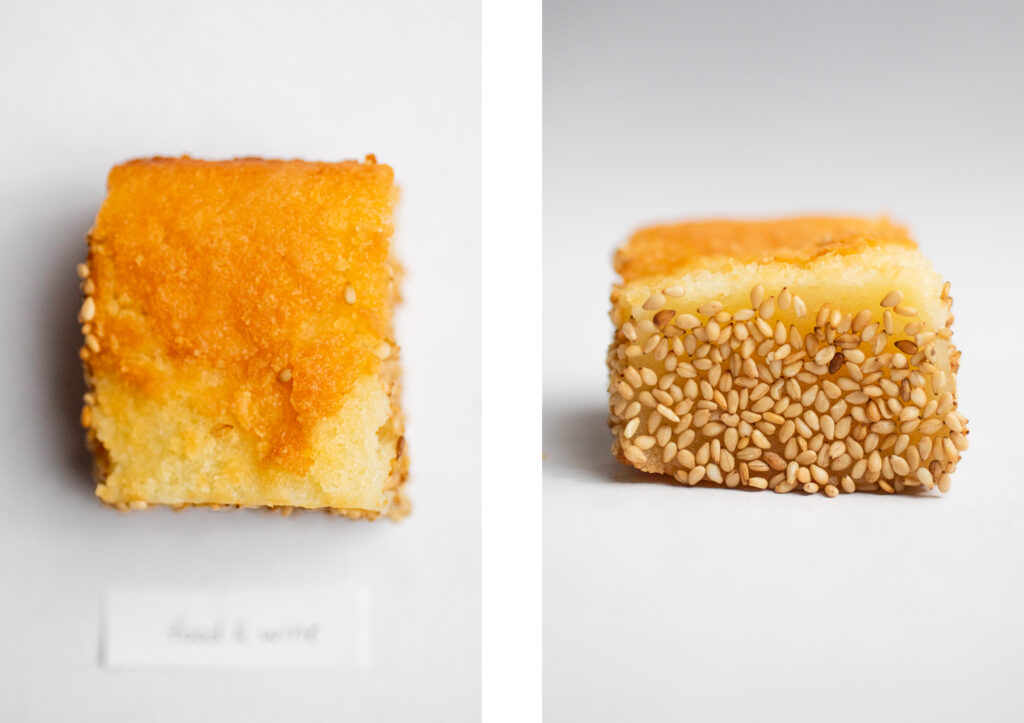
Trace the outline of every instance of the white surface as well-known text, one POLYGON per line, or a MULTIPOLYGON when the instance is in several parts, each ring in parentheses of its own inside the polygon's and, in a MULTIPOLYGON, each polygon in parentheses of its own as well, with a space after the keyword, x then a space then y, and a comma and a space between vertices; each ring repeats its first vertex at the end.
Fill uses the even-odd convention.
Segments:
POLYGON ((990 310, 1019 308, 1024 151, 1018 132, 1024 125, 1020 80, 1024 18, 1020 5, 988 3, 643 3, 547 0, 545 19, 544 629, 546 721, 848 721, 1010 721, 1024 718, 1021 695, 1024 592, 1022 570, 1024 493, 1010 455, 1019 448, 1021 388, 1007 383, 1024 348, 1014 327, 997 342, 990 310), (665 486, 617 464, 608 452, 604 357, 612 329, 605 313, 612 280, 610 252, 639 224, 696 216, 830 211, 887 212, 908 223, 954 292, 955 340, 962 350, 961 408, 971 420, 971 443, 947 496, 917 499, 857 495, 835 498, 665 486))
POLYGON ((340 3, 175 2, 5 3, 0 15, 0 245, 0 320, 8 353, 0 357, 0 437, 4 457, 1 541, 0 652, 0 720, 286 720, 465 721, 478 719, 480 706, 479 343, 479 8, 472 0, 340 3), (394 167, 403 191, 398 230, 399 251, 410 273, 397 331, 404 353, 414 513, 402 523, 359 524, 315 513, 282 518, 254 512, 155 511, 124 516, 95 502, 77 417, 82 386, 77 358, 75 263, 84 257, 84 236, 102 199, 108 167, 134 155, 183 153, 213 157, 250 154, 327 159, 374 154, 394 167), (369 589, 372 667, 366 671, 113 673, 98 667, 100 594, 114 585, 204 586, 355 584, 369 589))
POLYGON ((541 686, 541 427, 541 354, 537 324, 541 308, 541 65, 541 0, 483 0, 483 214, 484 218, 483 273, 483 356, 484 362, 483 433, 484 471, 483 500, 483 723, 524 723, 540 720, 542 709, 541 686), (512 341, 530 340, 510 352, 512 341))
POLYGON ((242 587, 226 589, 194 588, 118 587, 107 590, 103 603, 101 659, 106 668, 124 670, 214 669, 365 666, 368 662, 366 649, 370 632, 365 591, 358 588, 301 587, 289 588, 242 587))

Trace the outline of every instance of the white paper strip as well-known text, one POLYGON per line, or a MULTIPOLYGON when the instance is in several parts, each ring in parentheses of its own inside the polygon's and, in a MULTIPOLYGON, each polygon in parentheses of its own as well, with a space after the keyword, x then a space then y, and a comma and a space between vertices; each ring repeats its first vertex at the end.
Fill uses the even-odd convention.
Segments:
POLYGON ((184 589, 118 588, 106 592, 100 658, 106 667, 116 669, 181 669, 367 665, 368 613, 364 591, 336 589, 184 589))

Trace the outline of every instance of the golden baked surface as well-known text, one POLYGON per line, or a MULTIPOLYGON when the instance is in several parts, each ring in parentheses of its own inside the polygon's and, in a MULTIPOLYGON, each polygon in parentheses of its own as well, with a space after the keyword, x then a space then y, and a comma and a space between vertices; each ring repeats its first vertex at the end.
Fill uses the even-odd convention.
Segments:
POLYGON ((950 290, 902 229, 884 220, 796 219, 768 222, 705 222, 642 230, 616 256, 625 280, 613 289, 611 318, 617 328, 608 355, 612 451, 620 461, 647 472, 671 475, 679 482, 839 495, 840 491, 902 492, 923 489, 948 490, 960 455, 967 448, 967 421, 957 410, 956 379, 960 354, 953 344, 950 290))
MULTIPOLYGON (((120 443, 125 458, 111 460, 113 470, 131 468, 140 443, 156 444, 143 433, 125 433, 174 408, 166 429, 168 454, 178 454, 185 469, 197 454, 221 455, 223 464, 197 479, 168 482, 192 488, 182 503, 288 504, 286 489, 272 501, 257 501, 270 490, 252 489, 247 499, 231 500, 231 489, 264 472, 286 487, 298 485, 325 463, 317 456, 341 451, 325 432, 325 425, 362 443, 345 454, 371 454, 370 446, 389 445, 392 460, 399 435, 354 434, 360 420, 381 426, 397 416, 397 365, 383 371, 381 361, 397 354, 390 323, 396 291, 390 244, 395 193, 392 168, 374 161, 330 163, 254 159, 203 161, 184 157, 135 160, 113 168, 108 179, 108 194, 90 233, 83 313, 84 359, 93 390, 90 412, 99 442, 110 454, 120 443), (222 500, 206 499, 220 484, 222 500), (233 472, 229 468, 248 455, 253 457, 233 472), (211 420, 208 433, 196 428, 211 420)), ((340 481, 306 480, 323 494, 299 496, 299 506, 336 506, 345 499, 340 481)), ((361 477, 365 489, 349 501, 368 509, 384 506, 384 495, 361 477)), ((160 475, 138 464, 125 484, 151 486, 160 475)), ((122 501, 108 488, 109 501, 122 501)))
POLYGON ((638 231, 615 255, 615 269, 626 281, 698 268, 712 257, 725 257, 736 262, 759 262, 782 261, 801 263, 827 253, 848 254, 888 245, 912 249, 916 247, 904 228, 885 219, 868 219, 852 217, 803 217, 799 218, 753 221, 711 220, 654 226, 638 231))

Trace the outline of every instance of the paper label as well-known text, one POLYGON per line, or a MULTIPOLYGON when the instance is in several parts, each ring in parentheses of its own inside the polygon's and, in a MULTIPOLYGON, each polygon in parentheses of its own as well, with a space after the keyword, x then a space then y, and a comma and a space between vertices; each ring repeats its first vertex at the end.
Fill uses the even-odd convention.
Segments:
POLYGON ((104 666, 115 669, 244 668, 354 665, 367 666, 368 613, 364 591, 332 589, 182 589, 118 588, 106 592, 101 657, 104 666))

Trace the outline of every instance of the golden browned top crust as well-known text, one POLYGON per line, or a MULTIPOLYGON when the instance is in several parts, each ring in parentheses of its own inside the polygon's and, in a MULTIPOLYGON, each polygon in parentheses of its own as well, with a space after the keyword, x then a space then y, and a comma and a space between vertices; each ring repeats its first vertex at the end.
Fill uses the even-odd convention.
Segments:
POLYGON ((666 275, 700 268, 709 256, 726 256, 741 263, 780 261, 802 263, 827 253, 848 254, 874 247, 892 245, 908 248, 917 248, 905 229, 885 218, 869 219, 850 217, 803 217, 771 220, 744 221, 712 220, 654 226, 640 230, 615 254, 615 267, 626 282, 652 276, 666 275))
POLYGON ((393 272, 389 258, 395 195, 392 169, 370 157, 364 162, 329 163, 248 159, 211 162, 184 157, 135 160, 113 168, 108 179, 108 194, 90 234, 90 275, 96 312, 91 327, 101 349, 87 360, 92 374, 114 374, 153 395, 177 394, 185 386, 204 414, 229 416, 258 437, 263 458, 303 475, 311 465, 311 432, 317 421, 337 412, 358 377, 379 373, 381 345, 390 338, 393 272))

